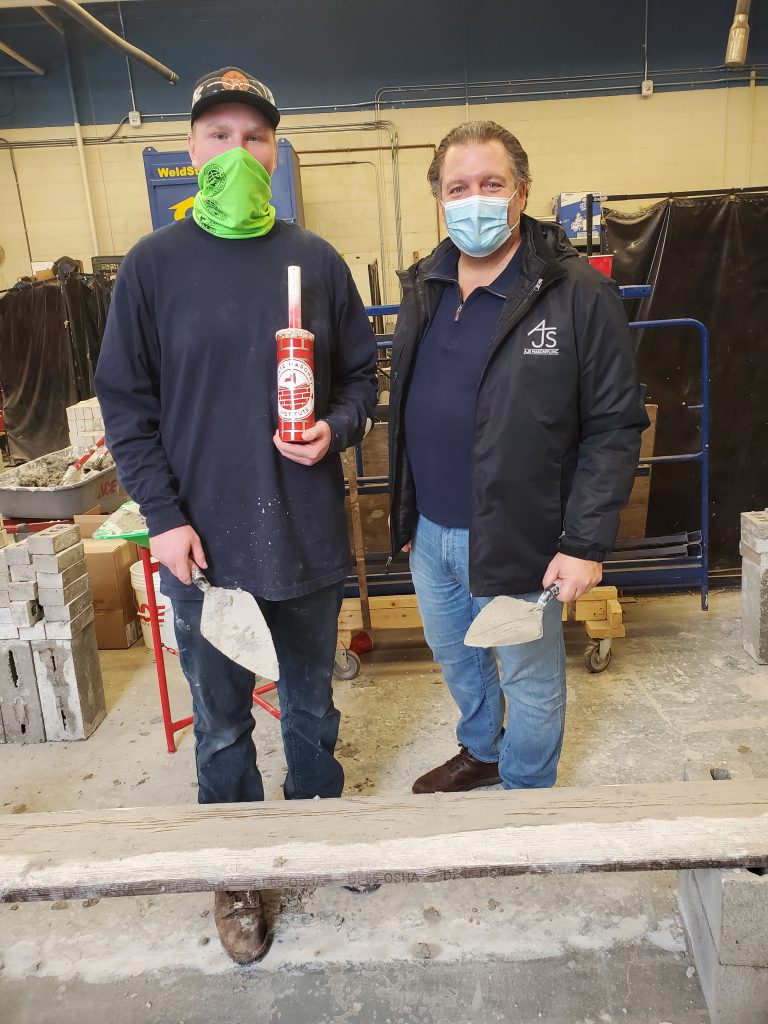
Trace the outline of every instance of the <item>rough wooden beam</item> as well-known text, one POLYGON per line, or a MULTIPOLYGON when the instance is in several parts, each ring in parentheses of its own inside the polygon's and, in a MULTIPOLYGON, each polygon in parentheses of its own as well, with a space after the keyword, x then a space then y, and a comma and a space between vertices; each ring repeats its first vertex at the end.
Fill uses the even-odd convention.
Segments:
POLYGON ((429 881, 514 874, 752 866, 768 865, 768 780, 720 783, 708 782, 400 797, 60 812, 0 816, 0 901, 113 896, 135 894, 378 882, 429 881))

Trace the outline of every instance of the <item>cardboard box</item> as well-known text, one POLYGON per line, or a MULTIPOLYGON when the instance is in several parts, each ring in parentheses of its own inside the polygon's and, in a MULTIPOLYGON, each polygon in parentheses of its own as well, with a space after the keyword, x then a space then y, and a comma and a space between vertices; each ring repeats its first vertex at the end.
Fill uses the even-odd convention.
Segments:
POLYGON ((137 610, 130 575, 130 566, 140 559, 136 545, 123 540, 98 540, 89 537, 83 541, 93 595, 97 640, 100 649, 123 649, 131 646, 138 634, 137 610))
MULTIPOLYGON (((587 192, 562 193, 555 197, 553 205, 553 212, 556 219, 564 229, 570 240, 586 241, 586 200, 587 192)), ((600 227, 602 207, 600 200, 600 193, 596 191, 592 193, 594 197, 593 210, 593 244, 600 244, 600 227)))
POLYGON ((80 528, 81 539, 92 538, 93 534, 97 528, 101 526, 109 517, 106 515, 88 513, 80 515, 73 516, 74 524, 80 528))
POLYGON ((128 649, 141 637, 141 629, 139 619, 135 617, 126 623, 122 610, 96 613, 94 618, 98 648, 102 650, 128 649))

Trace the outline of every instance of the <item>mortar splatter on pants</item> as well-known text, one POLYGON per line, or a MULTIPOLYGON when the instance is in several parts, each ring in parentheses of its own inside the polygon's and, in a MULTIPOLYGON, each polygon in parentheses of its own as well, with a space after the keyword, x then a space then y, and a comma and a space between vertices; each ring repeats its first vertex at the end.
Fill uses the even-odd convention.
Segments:
MULTIPOLYGON (((334 756, 340 717, 333 703, 332 675, 337 639, 337 624, 343 593, 343 581, 298 598, 275 602, 257 599, 272 634, 281 672, 277 683, 281 716, 281 727, 287 767, 284 791, 286 799, 340 797, 344 783, 343 769, 334 756)), ((255 676, 217 651, 200 633, 202 601, 172 600, 181 665, 192 691, 199 803, 263 801, 264 791, 252 736, 254 725, 252 698, 255 676)))

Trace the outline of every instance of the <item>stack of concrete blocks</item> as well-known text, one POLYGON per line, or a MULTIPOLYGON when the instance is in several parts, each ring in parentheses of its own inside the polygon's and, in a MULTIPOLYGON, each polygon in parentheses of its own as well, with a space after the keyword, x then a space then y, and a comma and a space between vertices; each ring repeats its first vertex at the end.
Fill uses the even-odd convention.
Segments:
POLYGON ((78 527, 59 523, 23 542, 0 549, 0 727, 3 741, 24 743, 86 739, 103 719, 106 710, 94 621, 93 599, 78 527))
POLYGON ((74 447, 85 451, 97 443, 104 434, 104 425, 99 403, 97 398, 92 398, 67 408, 67 415, 70 443, 74 447))
POLYGON ((768 509, 760 511, 741 513, 741 537, 740 552, 742 556, 742 631, 743 645, 748 654, 760 664, 768 664, 768 509))

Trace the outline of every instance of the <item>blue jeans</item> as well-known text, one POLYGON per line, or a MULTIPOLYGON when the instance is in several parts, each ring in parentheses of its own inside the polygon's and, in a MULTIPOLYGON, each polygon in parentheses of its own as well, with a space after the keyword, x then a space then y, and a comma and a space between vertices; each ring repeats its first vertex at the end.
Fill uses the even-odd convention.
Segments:
MULTIPOLYGON (((563 737, 566 705, 565 656, 561 619, 562 605, 557 600, 549 601, 544 613, 544 632, 541 639, 529 643, 496 648, 502 675, 493 650, 464 646, 463 638, 475 616, 492 598, 474 598, 469 589, 468 552, 469 530, 443 527, 420 516, 412 542, 410 565, 426 638, 460 712, 456 738, 477 760, 497 763, 504 788, 540 788, 554 786, 563 737), (508 709, 507 724, 504 728, 505 702, 508 709)), ((535 603, 540 594, 523 595, 525 599, 535 603)))
MULTIPOLYGON (((343 593, 343 581, 299 598, 276 602, 257 600, 272 634, 281 674, 277 683, 281 716, 281 727, 287 767, 284 791, 286 799, 340 796, 344 785, 343 769, 334 756, 340 716, 332 701, 332 676, 337 637, 337 624, 343 593)), ((254 674, 231 661, 212 646, 200 633, 202 601, 173 600, 175 627, 182 669, 192 692, 199 803, 263 801, 264 790, 253 741, 252 693, 255 683, 254 674)))

